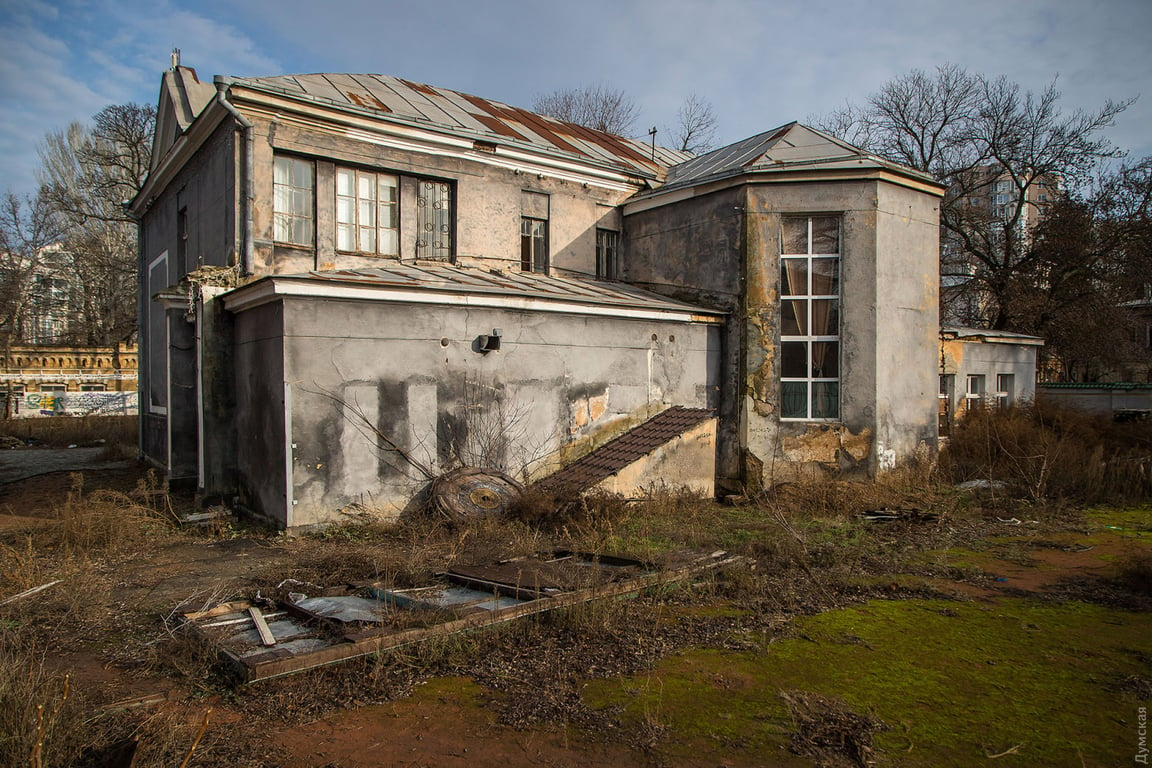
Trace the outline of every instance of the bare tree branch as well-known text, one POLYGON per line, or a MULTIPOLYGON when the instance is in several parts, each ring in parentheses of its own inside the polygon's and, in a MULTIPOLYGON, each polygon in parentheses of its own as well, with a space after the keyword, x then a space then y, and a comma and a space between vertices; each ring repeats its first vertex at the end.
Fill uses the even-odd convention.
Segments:
POLYGON ((678 121, 676 127, 670 131, 675 148, 695 154, 702 154, 712 149, 717 122, 712 105, 709 101, 692 93, 679 109, 677 115, 678 121))
POLYGON ((613 89, 601 83, 573 89, 561 89, 548 94, 538 95, 533 101, 533 110, 541 114, 596 130, 623 136, 631 136, 634 132, 634 126, 640 112, 631 96, 621 90, 613 89))

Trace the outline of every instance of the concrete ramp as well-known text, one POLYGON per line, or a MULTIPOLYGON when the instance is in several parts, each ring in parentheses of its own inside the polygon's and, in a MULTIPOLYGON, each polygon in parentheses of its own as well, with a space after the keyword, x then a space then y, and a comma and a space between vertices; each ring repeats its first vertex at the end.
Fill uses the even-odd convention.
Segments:
POLYGON ((675 488, 688 488, 708 497, 715 494, 716 421, 713 410, 673 406, 591 452, 575 462, 536 483, 533 487, 555 496, 575 496, 596 489, 632 497, 649 487, 662 485, 675 488))

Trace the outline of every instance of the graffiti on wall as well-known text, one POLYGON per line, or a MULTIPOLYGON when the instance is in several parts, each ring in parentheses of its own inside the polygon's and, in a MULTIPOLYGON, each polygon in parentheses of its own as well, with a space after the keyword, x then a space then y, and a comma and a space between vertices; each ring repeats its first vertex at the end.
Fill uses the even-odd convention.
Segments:
POLYGON ((33 392, 17 395, 14 399, 12 415, 20 417, 45 416, 134 415, 138 412, 138 393, 134 391, 127 392, 33 392))

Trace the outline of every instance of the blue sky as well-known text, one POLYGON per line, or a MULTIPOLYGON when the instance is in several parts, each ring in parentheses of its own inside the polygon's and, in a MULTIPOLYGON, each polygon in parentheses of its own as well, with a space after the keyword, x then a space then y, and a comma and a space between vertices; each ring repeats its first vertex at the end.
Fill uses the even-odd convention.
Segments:
POLYGON ((1114 143, 1137 157, 1152 155, 1152 0, 819 0, 580 0, 572 2, 444 0, 434 3, 373 1, 211 0, 190 6, 161 0, 0 0, 0 190, 24 194, 35 189, 36 150, 45 133, 87 119, 105 105, 132 101, 154 103, 171 48, 181 48, 183 62, 208 81, 214 75, 254 76, 309 72, 371 72, 396 75, 530 108, 536 94, 599 82, 630 92, 640 108, 643 127, 658 126, 665 138, 685 97, 693 92, 711 101, 719 122, 718 143, 728 143, 791 120, 818 116, 848 101, 860 102, 891 76, 952 62, 989 75, 1005 75, 1029 89, 1042 90, 1056 77, 1065 110, 1100 107, 1106 99, 1140 98, 1107 134, 1114 143))

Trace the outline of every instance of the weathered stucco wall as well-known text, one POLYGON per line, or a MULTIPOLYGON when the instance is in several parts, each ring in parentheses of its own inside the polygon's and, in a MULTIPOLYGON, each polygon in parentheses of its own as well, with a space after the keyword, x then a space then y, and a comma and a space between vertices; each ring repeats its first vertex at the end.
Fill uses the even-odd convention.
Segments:
POLYGON ((416 259, 416 178, 439 179, 453 185, 455 255, 457 263, 520 269, 521 193, 527 191, 548 195, 548 248, 552 268, 595 274, 595 228, 620 230, 620 215, 615 206, 634 190, 616 190, 526 173, 484 163, 487 152, 474 150, 475 160, 436 155, 308 129, 253 114, 255 128, 254 219, 257 274, 290 274, 314 270, 371 268, 387 262, 388 258, 336 252, 335 230, 335 175, 337 166, 400 175, 400 259, 416 259), (316 246, 312 249, 273 244, 273 161, 277 152, 316 160, 316 246))
MULTIPOLYGON (((283 300, 284 373, 276 377, 277 358, 266 352, 260 360, 237 347, 237 368, 269 364, 265 378, 287 383, 290 391, 293 502, 289 515, 276 506, 274 494, 254 488, 249 495, 262 499, 262 512, 291 527, 329 522, 354 504, 388 515, 401 512, 427 483, 427 478, 376 436, 378 432, 435 474, 460 463, 498 468, 520 478, 545 474, 669 405, 714 406, 717 400, 717 329, 715 325, 436 305, 317 299, 283 300), (501 350, 484 355, 474 350, 476 336, 502 329, 501 350)), ((258 402, 238 403, 237 412, 249 407, 263 410, 259 422, 275 420, 278 402, 270 390, 258 402)), ((275 328, 270 319, 248 320, 262 308, 238 314, 237 330, 259 326, 271 345, 275 328)), ((267 481, 243 469, 254 461, 241 455, 242 482, 267 486, 267 481)), ((247 386, 261 386, 250 377, 247 386)))
POLYGON ((937 413, 939 316, 939 198, 892 184, 878 183, 876 294, 877 316, 876 360, 876 467, 882 471, 915 457, 926 457, 935 450, 938 430, 937 413))
POLYGON ((722 332, 720 372, 723 395, 718 409, 717 442, 717 484, 720 490, 734 492, 742 488, 742 439, 740 435, 740 401, 733 394, 740 376, 743 318, 737 310, 742 290, 740 275, 745 235, 743 223, 745 197, 742 189, 721 189, 671 204, 630 213, 624 217, 623 270, 624 279, 658 293, 689 302, 732 313, 722 332))
POLYGON ((938 372, 942 375, 953 376, 946 394, 948 401, 948 414, 954 418, 963 415, 966 405, 965 398, 967 379, 969 375, 983 376, 985 384, 985 403, 995 402, 997 375, 1006 374, 1013 376, 1012 402, 1033 400, 1036 395, 1036 374, 1038 347, 1033 344, 988 341, 981 338, 951 339, 946 338, 939 341, 938 372))
MULTIPOLYGON (((290 390, 285 384, 284 349, 280 329, 284 319, 281 304, 267 304, 235 317, 234 369, 235 373, 235 432, 208 435, 215 442, 236 439, 237 480, 241 504, 249 509, 267 516, 283 525, 291 523, 291 505, 288 491, 286 453, 289 449, 290 423, 286 418, 286 395, 290 390)), ((213 444, 207 450, 220 450, 221 446, 213 444)))
POLYGON ((153 298, 152 288, 176 287, 184 275, 202 265, 230 266, 236 259, 236 147, 233 126, 227 123, 219 126, 159 196, 149 204, 141 225, 140 274, 144 277, 139 299, 139 326, 141 331, 140 394, 142 421, 141 453, 151 461, 167 469, 171 478, 191 478, 196 476, 198 448, 196 428, 196 383, 195 338, 179 307, 168 310, 167 326, 172 339, 149 339, 149 334, 159 326, 148 319, 164 310, 153 298), (167 390, 167 413, 150 413, 150 393, 153 386, 167 390), (166 252, 166 279, 149 271, 149 265, 166 252), (170 371, 171 381, 153 381, 157 370, 170 371), (181 210, 185 212, 187 237, 182 240, 180 229, 181 210), (149 364, 154 356, 169 357, 160 364, 149 364), (171 461, 169 465, 168 432, 171 436, 171 461))
POLYGON ((937 197, 876 179, 762 183, 751 182, 726 189, 706 188, 674 194, 679 199, 662 206, 630 203, 625 220, 627 278, 659 292, 734 312, 725 341, 719 433, 719 483, 750 488, 813 468, 870 474, 928 450, 935 443, 938 231, 937 197), (841 217, 840 418, 834 422, 782 421, 779 416, 779 262, 781 217, 832 214, 841 217))

